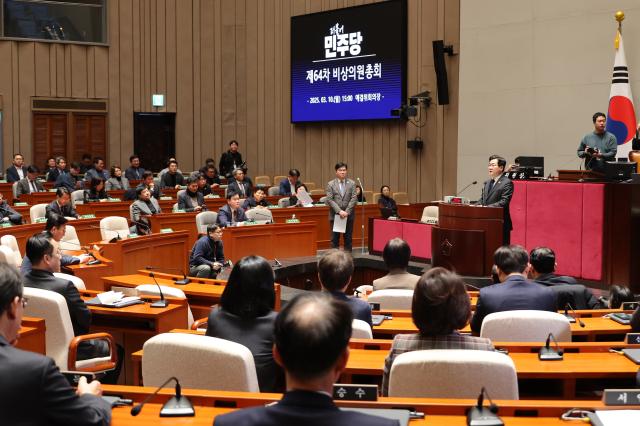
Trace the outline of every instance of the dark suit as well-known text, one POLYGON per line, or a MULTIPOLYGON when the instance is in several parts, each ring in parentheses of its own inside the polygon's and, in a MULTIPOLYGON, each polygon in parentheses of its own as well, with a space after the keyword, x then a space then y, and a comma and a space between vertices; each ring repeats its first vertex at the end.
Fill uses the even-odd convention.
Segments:
MULTIPOLYGON (((288 196, 292 195, 292 191, 291 184, 288 178, 284 178, 279 184, 279 195, 288 196)), ((295 187, 294 190, 293 194, 295 194, 295 187)))
POLYGON ((345 293, 338 291, 334 291, 330 294, 336 299, 342 301, 348 304, 352 311, 354 319, 358 319, 367 322, 372 328, 372 320, 371 307, 365 300, 347 296, 345 293))
POLYGON ((78 217, 77 213, 73 207, 70 202, 62 206, 58 204, 57 200, 53 200, 50 204, 46 206, 46 217, 49 217, 50 213, 55 213, 61 215, 65 217, 78 217))
POLYGON ((236 212, 236 219, 234 222, 232 219, 232 213, 230 208, 228 204, 219 209, 217 219, 217 223, 221 226, 225 227, 230 225, 233 223, 247 221, 247 218, 243 209, 239 207, 236 212))
POLYGON ((333 402, 331 397, 322 393, 311 391, 294 390, 286 392, 278 403, 273 405, 248 408, 217 416, 214 420, 214 426, 224 426, 228 425, 239 426, 324 426, 328 425, 335 426, 399 426, 397 421, 369 415, 353 411, 342 411, 333 402))
POLYGON ((240 183, 234 179, 228 185, 227 189, 227 193, 234 193, 238 194, 242 198, 247 198, 253 195, 252 185, 248 181, 244 181, 240 183), (244 193, 241 188, 241 187, 244 188, 244 193))
MULTIPOLYGON (((47 175, 47 182, 55 182, 60 174, 60 169, 56 167, 55 168, 49 171, 47 175)), ((65 174, 69 172, 65 170, 65 174)))
POLYGON ((284 373, 274 360, 272 352, 274 323, 278 313, 272 311, 264 316, 250 319, 245 319, 235 315, 219 307, 212 309, 209 315, 206 335, 232 341, 246 346, 251 352, 254 359, 259 386, 261 392, 284 392, 285 386, 284 373))
POLYGON ((33 192, 44 192, 44 187, 37 179, 33 181, 36 187, 36 191, 33 191, 31 183, 28 179, 29 178, 25 178, 18 181, 16 189, 16 194, 18 198, 23 194, 29 194, 33 192))
POLYGON ((632 315, 630 322, 631 328, 633 332, 640 332, 640 307, 636 309, 632 315))
POLYGON ((579 310, 590 309, 597 309, 602 308, 600 303, 589 289, 583 285, 579 284, 573 277, 567 276, 559 276, 552 273, 539 275, 534 282, 536 282, 549 287, 556 294, 557 300, 557 308, 561 310, 569 303, 573 309, 579 310))
MULTIPOLYGON (((7 169, 6 172, 5 177, 7 181, 7 182, 11 183, 19 181, 21 178, 19 174, 18 173, 17 168, 13 165, 7 169)), ((26 177, 27 175, 27 167, 23 166, 22 165, 21 169, 23 173, 23 176, 26 177)))
POLYGON ((54 188, 64 187, 68 189, 70 193, 78 189, 83 189, 83 183, 82 181, 77 189, 76 185, 79 180, 78 176, 74 176, 69 173, 65 173, 58 176, 54 184, 54 188))
POLYGON ((6 425, 36 426, 48 424, 71 425, 110 425, 111 406, 101 398, 88 394, 77 396, 74 389, 70 387, 67 381, 59 371, 52 359, 39 354, 18 349, 9 344, 4 337, 0 336, 0 402, 1 424, 6 425))
POLYGON ((167 171, 162 177, 160 181, 160 188, 175 188, 176 186, 180 186, 184 185, 184 179, 183 175, 179 172, 172 174, 167 171))
MULTIPOLYGON (((178 208, 187 212, 193 212, 196 206, 193 205, 192 199, 187 190, 181 193, 178 197, 178 208)), ((196 191, 195 195, 197 200, 197 205, 202 207, 202 212, 207 210, 206 202, 205 204, 203 193, 196 191)))
POLYGON ((341 210, 345 211, 348 215, 346 229, 344 236, 344 248, 348 251, 352 251, 352 239, 353 227, 355 216, 355 207, 357 203, 357 197, 354 180, 345 179, 344 184, 344 192, 340 191, 340 181, 336 178, 328 183, 326 190, 326 199, 325 203, 329 206, 329 217, 332 240, 332 248, 339 248, 340 233, 333 232, 334 218, 341 210))
POLYGON ((503 244, 508 245, 510 242, 510 233, 513 228, 509 208, 510 203, 514 190, 514 186, 511 180, 502 174, 497 181, 491 185, 492 179, 485 181, 482 191, 480 202, 481 205, 491 207, 503 207, 503 244))
POLYGON ((141 180, 142 176, 145 171, 145 169, 141 167, 136 168, 132 167, 130 167, 125 170, 125 177, 129 180, 141 180))
POLYGON ((476 311, 471 321, 471 330, 475 333, 479 333, 484 317, 492 313, 497 312, 516 310, 538 310, 555 312, 557 310, 556 301, 556 296, 552 290, 542 285, 530 281, 519 275, 512 275, 502 283, 491 285, 480 290, 476 305, 476 311))
POLYGON ((220 174, 225 177, 230 177, 234 169, 242 166, 243 163, 241 154, 237 151, 234 153, 230 151, 225 151, 221 156, 218 169, 220 174))
POLYGON ((12 224, 18 225, 22 223, 22 218, 21 214, 15 211, 6 201, 2 200, 0 203, 0 220, 4 222, 6 217, 12 224))

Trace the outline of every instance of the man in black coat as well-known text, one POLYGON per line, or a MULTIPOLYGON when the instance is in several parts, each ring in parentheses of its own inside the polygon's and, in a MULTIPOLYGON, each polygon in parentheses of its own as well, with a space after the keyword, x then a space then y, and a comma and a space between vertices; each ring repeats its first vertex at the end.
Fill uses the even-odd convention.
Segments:
POLYGON ((101 398, 101 384, 95 380, 89 384, 83 376, 78 383, 77 391, 70 386, 52 359, 36 353, 18 349, 13 346, 17 341, 25 306, 28 302, 23 296, 23 287, 20 275, 15 268, 3 263, 0 267, 0 378, 0 412, 2 416, 1 424, 32 426, 47 424, 82 425, 109 425, 111 416, 111 405, 101 398))
POLYGON ((24 165, 24 159, 22 155, 18 153, 19 154, 14 154, 12 165, 8 168, 7 168, 5 177, 8 183, 16 182, 26 177, 27 175, 27 169, 24 165))
POLYGON ((526 250, 519 246, 502 246, 495 251, 494 262, 497 267, 500 283, 485 287, 480 290, 476 305, 476 310, 471 322, 471 329, 475 334, 479 334, 483 320, 488 315, 495 312, 518 310, 538 310, 555 312, 557 310, 556 297, 552 290, 540 284, 527 280, 526 275, 529 259, 526 250))
POLYGON ((350 411, 340 410, 332 401, 333 386, 346 366, 349 355, 348 344, 351 333, 352 313, 347 305, 322 293, 310 292, 297 296, 289 302, 275 320, 273 357, 286 371, 287 391, 279 402, 272 405, 245 409, 217 416, 214 421, 215 426, 231 425, 236 426, 285 426, 294 425, 317 426, 321 425, 344 426, 399 426, 397 421, 350 411))
POLYGON ((220 175, 229 178, 231 177, 233 171, 237 168, 244 168, 244 165, 241 154, 238 151, 238 142, 234 140, 229 142, 229 150, 223 153, 221 156, 218 169, 220 175))
POLYGON ((46 206, 46 216, 49 217, 53 213, 66 217, 79 218, 79 214, 76 212, 71 203, 69 190, 64 187, 59 187, 56 191, 56 199, 46 206))
POLYGON ((489 159, 489 163, 488 167, 490 179, 484 182, 480 202, 481 205, 489 207, 503 207, 503 245, 510 245, 510 233, 513 228, 509 208, 510 202, 513 195, 514 186, 510 179, 503 175, 506 165, 506 161, 503 157, 496 155, 492 155, 489 159))

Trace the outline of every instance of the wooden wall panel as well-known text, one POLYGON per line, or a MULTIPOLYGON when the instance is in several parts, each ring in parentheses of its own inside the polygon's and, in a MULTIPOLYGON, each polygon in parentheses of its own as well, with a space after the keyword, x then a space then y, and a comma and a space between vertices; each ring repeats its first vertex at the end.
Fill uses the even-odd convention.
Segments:
MULTIPOLYGON (((231 139, 237 139, 252 176, 284 174, 291 167, 300 168, 303 179, 323 187, 334 175, 335 161, 348 161, 352 177, 362 177, 366 188, 377 192, 382 184, 389 184, 393 191, 407 191, 413 201, 431 200, 456 191, 458 58, 448 58, 451 105, 443 107, 433 104, 423 115, 423 127, 418 128, 408 123, 373 122, 294 125, 290 124, 289 49, 290 16, 367 3, 371 0, 110 0, 108 4, 109 46, 88 46, 30 42, 0 41, 0 91, 5 119, 3 128, 4 144, 3 159, 6 165, 14 151, 22 151, 29 161, 32 137, 30 105, 33 97, 92 98, 108 100, 108 160, 126 165, 133 146, 133 112, 176 112, 177 155, 183 172, 193 170, 207 157, 219 158, 231 139), (421 136, 425 147, 421 152, 408 151, 406 140, 421 136), (166 107, 154 109, 150 106, 152 93, 165 93, 166 107)), ((435 91, 435 78, 431 48, 432 39, 443 39, 457 48, 459 44, 460 10, 459 0, 408 0, 408 95, 425 90, 435 91)))

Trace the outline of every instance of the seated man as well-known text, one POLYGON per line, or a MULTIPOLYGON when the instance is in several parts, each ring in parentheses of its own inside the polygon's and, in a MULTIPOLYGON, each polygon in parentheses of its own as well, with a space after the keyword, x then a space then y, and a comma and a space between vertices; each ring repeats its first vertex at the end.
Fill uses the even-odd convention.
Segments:
POLYGON ((32 165, 27 168, 27 176, 19 181, 16 188, 16 194, 18 198, 23 194, 28 194, 36 192, 40 192, 44 191, 44 187, 37 179, 39 173, 39 169, 35 166, 32 165))
MULTIPOLYGON (((48 217, 43 234, 52 239, 59 244, 66 232, 66 225, 68 221, 65 217, 52 212, 48 217)), ((73 256, 62 254, 60 264, 63 267, 76 264, 86 263, 92 260, 92 256, 88 254, 83 254, 79 256, 73 256)), ((32 269, 32 265, 29 257, 25 255, 20 268, 21 274, 28 274, 32 269)), ((77 249, 81 249, 81 247, 77 247, 77 249)))
POLYGON ((333 386, 345 368, 349 357, 348 341, 351 335, 352 314, 345 304, 320 293, 306 293, 297 296, 289 302, 276 318, 274 330, 274 344, 273 354, 276 361, 285 370, 287 390, 280 402, 266 406, 249 408, 217 416, 214 420, 214 426, 258 426, 303 425, 312 426, 321 425, 344 426, 398 426, 397 421, 351 411, 341 410, 332 402, 333 386))
POLYGON ((187 186, 186 190, 178 196, 178 209, 188 212, 197 212, 206 211, 207 207, 202 193, 198 191, 198 185, 199 177, 189 177, 186 182, 187 186))
POLYGON ((471 322, 471 330, 477 335, 480 331, 483 319, 490 313, 515 310, 539 310, 555 312, 557 308, 555 295, 552 290, 540 284, 527 280, 526 275, 529 259, 526 250, 520 246, 513 245, 499 247, 494 254, 494 262, 497 267, 500 284, 495 284, 481 289, 476 304, 476 311, 471 322))
POLYGON ((219 209, 217 218, 217 222, 220 226, 225 227, 237 224, 239 222, 248 221, 244 211, 240 206, 240 197, 237 193, 229 192, 227 194, 227 204, 219 209))
POLYGON ((318 262, 318 276, 323 290, 327 291, 336 299, 346 302, 352 310, 355 318, 366 322, 372 327, 371 309, 367 301, 352 297, 348 297, 345 293, 351 281, 354 270, 354 264, 351 255, 343 251, 333 249, 326 252, 318 262))
POLYGON ((22 278, 15 268, 3 263, 0 266, 0 378, 0 413, 2 413, 2 424, 11 425, 29 425, 54 424, 77 425, 110 425, 111 405, 101 398, 101 384, 96 381, 89 383, 81 376, 76 390, 71 387, 52 359, 36 353, 15 348, 27 300, 23 296, 22 278))
POLYGON ((79 179, 79 175, 81 168, 80 164, 76 162, 72 162, 70 166, 69 172, 59 174, 55 181, 54 186, 56 188, 64 187, 71 193, 76 190, 83 189, 83 182, 79 179))
POLYGON ((155 184, 153 174, 152 172, 147 170, 143 174, 142 182, 136 187, 136 191, 141 188, 146 188, 150 190, 151 196, 157 200, 159 200, 162 195, 161 193, 160 186, 155 184))
POLYGON ((93 167, 87 170, 84 177, 85 182, 91 182, 92 179, 100 179, 106 182, 110 178, 110 174, 105 168, 105 162, 102 157, 96 156, 93 160, 93 167))
POLYGON ((2 192, 0 195, 0 222, 5 223, 10 222, 15 225, 22 224, 22 218, 21 214, 15 211, 3 198, 2 192))
POLYGON ((139 186, 136 190, 137 199, 132 203, 130 211, 131 211, 131 220, 134 224, 137 233, 141 235, 147 235, 151 234, 151 224, 148 218, 154 215, 162 212, 159 204, 157 200, 151 196, 151 193, 149 189, 143 186, 139 186))
POLYGON ((193 172, 191 176, 197 179, 197 191, 204 197, 208 196, 208 195, 212 194, 212 190, 210 185, 207 182, 207 180, 204 174, 199 172, 193 172))
POLYGON ((189 260, 189 275, 192 276, 207 278, 216 278, 224 263, 224 256, 222 239, 223 229, 219 225, 213 224, 207 225, 207 235, 200 237, 196 242, 191 252, 189 260))
POLYGON ((242 207, 246 210, 258 207, 259 208, 267 208, 270 204, 266 199, 265 191, 261 188, 257 188, 252 196, 247 198, 244 202, 242 207))
POLYGON ((299 170, 294 168, 289 170, 287 178, 282 180, 279 184, 279 195, 284 196, 295 196, 296 192, 297 185, 299 181, 300 174, 299 170))
POLYGON ((178 163, 173 159, 168 162, 168 170, 162 176, 160 180, 160 188, 172 188, 179 189, 184 183, 184 179, 183 175, 179 172, 178 167, 178 163))
POLYGON ((385 264, 389 270, 388 274, 383 277, 373 281, 373 290, 390 289, 406 289, 413 290, 415 287, 420 277, 406 271, 411 254, 410 246, 403 240, 399 238, 395 238, 387 242, 383 250, 383 257, 385 264))
POLYGON ((65 217, 79 218, 79 214, 75 210, 71 204, 70 199, 70 194, 67 188, 63 187, 59 187, 56 191, 56 200, 52 201, 46 208, 46 216, 49 217, 52 213, 64 216, 65 217))
POLYGON ((69 173, 66 169, 66 160, 63 156, 59 156, 55 158, 55 168, 47 173, 47 182, 55 182, 60 174, 69 173))
POLYGON ((12 165, 6 170, 5 177, 8 183, 13 183, 18 181, 26 177, 27 173, 27 167, 24 166, 24 157, 19 153, 14 155, 12 165))
POLYGON ((233 192, 239 194, 241 199, 245 199, 252 196, 253 192, 251 183, 245 178, 245 173, 243 169, 238 168, 233 171, 233 177, 235 178, 230 181, 227 188, 227 192, 233 192))
POLYGON ((574 309, 597 309, 601 308, 601 304, 594 296, 590 289, 578 283, 573 277, 567 276, 561 276, 554 274, 557 265, 554 251, 547 247, 537 247, 530 252, 530 261, 529 278, 540 284, 547 286, 555 292, 557 297, 557 305, 558 309, 564 309, 568 303, 574 309))
POLYGON ((130 167, 125 170, 125 177, 129 180, 142 180, 145 169, 140 166, 140 161, 139 156, 134 154, 130 156, 130 167))

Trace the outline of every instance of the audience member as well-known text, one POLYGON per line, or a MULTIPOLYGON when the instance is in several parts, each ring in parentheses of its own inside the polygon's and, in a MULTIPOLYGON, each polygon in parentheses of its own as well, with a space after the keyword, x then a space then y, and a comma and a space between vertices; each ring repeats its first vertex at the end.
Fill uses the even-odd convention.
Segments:
POLYGON ((612 285, 609 290, 608 309, 620 309, 622 303, 627 302, 635 302, 635 297, 633 293, 629 287, 621 285, 612 285))
POLYGON ((362 187, 360 185, 356 185, 356 189, 357 201, 358 203, 362 203, 366 202, 366 199, 364 195, 362 187))
POLYGON ((153 173, 147 169, 143 174, 142 182, 136 187, 136 191, 141 188, 146 188, 150 191, 152 196, 157 200, 159 200, 161 196, 161 191, 160 186, 155 184, 153 173))
POLYGON ((289 196, 289 205, 299 207, 313 207, 313 201, 305 203, 302 200, 301 193, 307 193, 308 195, 308 190, 306 185, 300 182, 297 182, 296 187, 295 195, 289 196))
POLYGON ((46 162, 45 165, 44 169, 45 179, 47 181, 49 181, 49 174, 54 171, 56 170, 56 162, 55 157, 49 157, 46 162))
POLYGON ((419 331, 417 334, 400 334, 395 336, 389 354, 385 360, 382 387, 383 396, 388 396, 389 375, 395 358, 402 353, 418 350, 437 349, 451 349, 494 350, 493 345, 489 339, 460 334, 459 330, 466 326, 471 316, 471 303, 463 281, 457 274, 450 272, 443 268, 437 267, 431 269, 420 277, 414 292, 412 304, 412 319, 419 331))
POLYGON ((497 267, 500 284, 495 284, 481 289, 476 304, 476 311, 471 322, 471 330, 477 335, 480 331, 483 319, 490 313, 515 310, 539 310, 556 312, 557 308, 555 295, 552 290, 542 285, 526 279, 529 258, 525 249, 516 245, 498 247, 494 255, 494 262, 497 267))
MULTIPOLYGON (((47 220, 43 234, 54 241, 59 245, 60 241, 64 238, 66 231, 66 225, 68 221, 65 217, 55 213, 48 214, 47 220)), ((84 254, 77 256, 64 255, 61 250, 61 255, 60 266, 64 267, 75 264, 86 263, 92 260, 92 255, 84 254)), ((32 269, 32 263, 28 256, 24 255, 20 269, 21 274, 28 274, 32 269)), ((75 249, 79 249, 82 247, 78 247, 75 249)))
POLYGON ((93 163, 92 158, 90 154, 86 153, 82 155, 80 165, 80 173, 85 174, 91 169, 93 168, 93 163))
POLYGON ((12 164, 6 171, 5 177, 8 183, 13 183, 25 178, 27 175, 27 169, 24 165, 24 159, 22 155, 18 153, 19 154, 14 154, 12 164))
POLYGON ((285 391, 283 370, 273 360, 273 334, 276 315, 274 309, 275 303, 274 274, 272 268, 264 258, 257 256, 246 256, 234 265, 222 294, 219 306, 214 308, 209 315, 206 335, 239 343, 248 348, 254 357, 260 392, 281 392, 285 391))
POLYGON ((204 173, 205 178, 207 183, 212 191, 220 185, 220 177, 219 177, 217 169, 212 165, 208 165, 204 173))
POLYGON ((227 192, 233 192, 239 194, 241 199, 245 199, 253 195, 252 186, 250 182, 245 179, 245 173, 242 169, 238 168, 233 171, 233 179, 228 183, 227 192))
POLYGON ((22 218, 21 214, 15 211, 3 198, 2 192, 0 194, 0 223, 5 223, 9 222, 15 225, 19 225, 22 224, 22 218))
POLYGON ((125 177, 129 180, 142 180, 145 169, 140 166, 140 160, 139 156, 134 154, 129 157, 130 165, 125 171, 125 177))
POLYGON ((218 169, 220 174, 221 175, 227 178, 231 177, 233 171, 238 168, 242 168, 245 166, 243 162, 241 154, 238 151, 238 142, 234 140, 229 142, 229 147, 228 151, 224 152, 221 156, 218 169))
POLYGON ((161 213, 161 208, 157 200, 151 196, 151 191, 147 188, 143 186, 139 186, 136 190, 137 199, 132 203, 131 210, 131 219, 136 229, 136 233, 140 235, 147 235, 151 233, 151 225, 148 218, 156 214, 161 213))
POLYGON ((178 164, 175 160, 171 160, 168 165, 168 169, 166 173, 164 173, 160 181, 160 188, 172 188, 179 189, 184 183, 184 178, 182 174, 178 170, 178 164))
POLYGON ((265 199, 266 195, 263 188, 257 188, 254 192, 252 196, 246 198, 244 202, 242 207, 246 210, 254 208, 267 208, 271 204, 265 199))
POLYGON ((211 186, 207 184, 206 177, 202 173, 193 171, 195 172, 192 173, 192 177, 196 179, 197 183, 197 192, 201 194, 204 198, 205 197, 209 195, 212 194, 211 186))
POLYGON ((111 405, 101 398, 101 384, 97 381, 87 382, 83 376, 79 381, 76 390, 71 387, 52 359, 34 352, 21 350, 14 347, 18 340, 24 310, 28 302, 23 296, 23 285, 21 277, 16 269, 3 262, 0 266, 0 378, 0 411, 2 415, 2 423, 8 425, 37 425, 50 424, 106 426, 110 424, 111 405))
POLYGON ((380 190, 380 197, 378 200, 378 206, 381 212, 381 214, 385 219, 392 216, 396 217, 398 216, 397 209, 397 205, 395 201, 391 196, 390 187, 387 185, 383 185, 380 190))
POLYGON ((247 220, 244 210, 240 206, 240 197, 237 193, 227 192, 227 204, 219 209, 217 219, 218 224, 223 227, 234 225, 239 222, 243 222, 247 220))
POLYGON ((389 271, 386 275, 373 281, 373 290, 392 289, 414 289, 420 277, 416 275, 407 272, 408 263, 411 256, 411 248, 402 238, 394 238, 387 242, 383 250, 383 259, 389 271))
POLYGON ((568 304, 574 309, 596 309, 601 307, 600 303, 588 288, 578 283, 573 277, 567 276, 561 276, 554 274, 557 265, 554 251, 547 247, 537 247, 530 252, 530 259, 529 278, 540 284, 550 287, 556 295, 558 309, 564 309, 568 304))
POLYGON ((79 214, 75 210, 71 203, 69 191, 65 187, 61 187, 56 190, 56 199, 46 206, 45 213, 47 217, 53 214, 57 214, 66 217, 76 218, 75 219, 79 218, 79 214))
POLYGON ((192 249, 189 260, 189 275, 198 277, 209 278, 215 278, 222 268, 225 261, 222 238, 223 232, 223 228, 216 224, 207 225, 206 234, 197 240, 192 249))
POLYGON ((106 182, 110 177, 109 173, 105 168, 105 160, 101 157, 98 156, 93 159, 93 167, 85 172, 84 181, 89 183, 92 179, 97 178, 101 179, 106 182))
POLYGON ((76 162, 70 164, 70 168, 68 173, 60 173, 56 179, 54 186, 56 188, 64 187, 71 193, 76 190, 79 190, 83 188, 83 181, 81 181, 79 177, 80 169, 80 164, 76 162))
POLYGON ((282 366, 286 374, 286 392, 279 403, 239 410, 215 417, 214 426, 238 425, 247 426, 269 426, 296 425, 317 426, 321 425, 344 426, 398 426, 398 421, 351 411, 339 409, 332 401, 333 386, 345 369, 349 356, 348 344, 351 334, 352 314, 345 304, 320 293, 315 292, 301 294, 292 299, 276 318, 274 329, 274 342, 273 355, 277 363, 282 366))
POLYGON ((105 190, 105 181, 98 177, 93 177, 89 182, 89 188, 84 190, 83 199, 85 203, 94 202, 98 202, 101 200, 105 200, 109 198, 107 193, 105 190))
POLYGON ((66 169, 67 164, 65 157, 59 156, 54 159, 54 167, 47 172, 46 178, 47 182, 53 182, 55 183, 59 176, 64 173, 68 173, 66 169))
POLYGON ((355 217, 355 207, 357 200, 355 189, 355 182, 347 178, 348 168, 347 164, 339 161, 335 166, 335 174, 336 178, 327 183, 325 202, 329 208, 329 227, 331 231, 331 240, 332 248, 336 249, 339 248, 340 232, 333 232, 335 216, 339 215, 341 219, 346 219, 346 228, 343 234, 344 246, 345 251, 352 252, 352 240, 353 228, 355 217))
POLYGON ((188 212, 197 212, 206 211, 207 207, 202 193, 198 191, 198 177, 189 177, 186 182, 187 187, 178 197, 178 209, 188 212))
POLYGON ((130 188, 128 179, 122 175, 122 168, 118 165, 112 165, 110 172, 110 178, 106 182, 105 186, 107 191, 116 190, 127 190, 130 188))
POLYGON ((39 170, 35 165, 30 165, 27 169, 27 176, 24 178, 18 181, 16 188, 16 194, 18 198, 23 194, 28 194, 36 192, 43 192, 44 188, 42 184, 38 181, 39 170))
POLYGON ((284 196, 295 196, 297 187, 299 180, 300 174, 299 170, 294 168, 289 170, 288 177, 280 181, 279 186, 279 195, 284 196))
POLYGON ((372 327, 371 308, 366 301, 353 297, 349 297, 345 293, 351 281, 354 269, 354 264, 351 255, 343 251, 333 249, 326 252, 320 259, 317 266, 319 279, 323 289, 331 294, 335 299, 343 301, 347 303, 353 312, 355 318, 366 322, 372 327))
MULTIPOLYGON (((176 162, 177 165, 177 161, 174 157, 170 157, 167 161, 166 163, 166 167, 159 172, 158 171, 157 177, 159 182, 162 183, 162 180, 164 176, 169 170, 169 166, 171 162, 176 162)), ((180 173, 182 176, 182 171, 178 168, 176 173, 180 173)))

